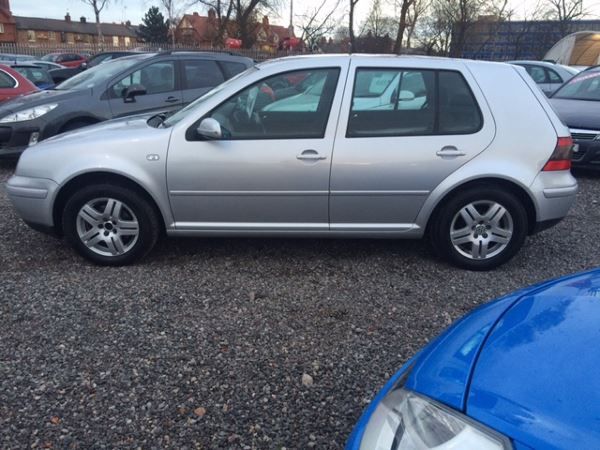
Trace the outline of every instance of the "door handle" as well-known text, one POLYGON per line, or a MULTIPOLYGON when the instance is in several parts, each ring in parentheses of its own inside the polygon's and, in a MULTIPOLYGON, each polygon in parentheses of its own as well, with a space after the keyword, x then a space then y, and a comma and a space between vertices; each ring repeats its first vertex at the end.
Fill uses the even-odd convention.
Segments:
POLYGON ((167 103, 173 103, 178 101, 178 99, 176 97, 170 96, 164 101, 167 103))
POLYGON ((467 154, 466 153, 458 149, 454 146, 444 146, 444 147, 436 152, 436 155, 442 157, 453 157, 464 156, 467 154))
POLYGON ((301 153, 295 157, 299 160, 304 160, 313 161, 324 160, 328 157, 320 155, 319 154, 316 150, 312 150, 308 149, 310 150, 305 150, 301 153))

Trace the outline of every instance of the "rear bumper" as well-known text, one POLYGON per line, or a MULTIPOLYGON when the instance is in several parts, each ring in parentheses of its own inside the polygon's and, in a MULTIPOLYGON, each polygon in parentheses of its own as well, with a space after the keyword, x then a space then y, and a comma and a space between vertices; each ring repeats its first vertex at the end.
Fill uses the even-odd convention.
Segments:
POLYGON ((15 209, 21 218, 29 225, 36 230, 50 233, 54 233, 53 206, 53 200, 58 189, 58 184, 51 180, 42 178, 34 178, 18 176, 13 176, 6 182, 6 188, 8 196, 15 209))
POLYGON ((549 172, 540 172, 534 181, 530 188, 534 198, 536 209, 536 223, 533 228, 533 232, 541 231, 554 225, 564 218, 573 204, 575 200, 578 189, 577 181, 569 171, 551 171, 549 172))

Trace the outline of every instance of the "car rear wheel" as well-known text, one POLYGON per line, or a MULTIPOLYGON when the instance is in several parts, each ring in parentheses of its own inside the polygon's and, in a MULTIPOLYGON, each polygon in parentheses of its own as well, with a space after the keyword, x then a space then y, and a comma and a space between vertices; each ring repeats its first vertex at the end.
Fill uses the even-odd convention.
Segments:
POLYGON ((522 246, 527 234, 528 225, 527 214, 519 199, 511 193, 491 188, 480 188, 475 191, 467 191, 459 193, 448 201, 434 218, 431 228, 431 237, 434 248, 454 265, 472 270, 490 270, 506 262, 513 257, 522 246))
POLYGON ((82 189, 68 199, 62 217, 64 234, 67 240, 82 256, 98 264, 105 265, 123 265, 132 263, 147 254, 154 246, 159 235, 159 221, 151 204, 135 191, 125 187, 110 185, 94 185, 82 189))

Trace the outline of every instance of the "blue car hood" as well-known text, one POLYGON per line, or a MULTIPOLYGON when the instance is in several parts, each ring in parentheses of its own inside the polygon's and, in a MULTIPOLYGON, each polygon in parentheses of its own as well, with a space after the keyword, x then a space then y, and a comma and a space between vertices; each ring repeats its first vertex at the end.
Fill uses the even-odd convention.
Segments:
POLYGON ((522 297, 502 316, 485 341, 475 365, 468 394, 466 414, 529 447, 537 449, 600 449, 600 271, 593 271, 559 280, 522 297))

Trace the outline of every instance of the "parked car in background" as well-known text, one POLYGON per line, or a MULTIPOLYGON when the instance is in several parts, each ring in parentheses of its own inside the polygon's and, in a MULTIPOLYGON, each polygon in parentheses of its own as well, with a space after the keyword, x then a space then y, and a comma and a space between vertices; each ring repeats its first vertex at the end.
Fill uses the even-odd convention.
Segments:
POLYGON ((563 65, 540 61, 520 60, 522 61, 510 61, 509 63, 524 67, 528 73, 543 92, 548 96, 549 96, 561 86, 565 82, 569 80, 580 72, 578 69, 563 65))
MULTIPOLYGON (((14 69, 6 65, 0 65, 0 102, 4 102, 39 90, 33 83, 14 69)), ((2 138, 2 133, 5 132, 0 123, 0 141, 2 138)))
POLYGON ((79 68, 83 64, 87 63, 87 59, 83 55, 75 53, 62 53, 57 52, 53 53, 49 53, 41 58, 42 61, 48 61, 58 63, 64 66, 68 67, 79 68))
POLYGON ((140 52, 126 51, 118 51, 116 52, 107 52, 99 53, 90 58, 89 60, 78 67, 64 67, 56 68, 49 73, 57 85, 58 84, 68 79, 84 70, 97 66, 99 64, 114 60, 125 56, 129 56, 141 53, 140 52))
POLYGON ((0 53, 0 63, 6 64, 11 63, 28 62, 37 60, 36 59, 36 57, 29 55, 14 54, 0 53))
POLYGON ((9 66, 28 79, 30 81, 37 87, 42 90, 54 88, 55 84, 52 78, 49 74, 47 70, 34 64, 22 63, 18 64, 13 64, 9 66))
POLYGON ((189 52, 167 52, 159 54, 140 54, 114 60, 89 69, 65 81, 52 90, 41 92, 0 106, 0 124, 6 131, 0 138, 0 156, 16 157, 29 145, 63 132, 69 131, 106 120, 141 113, 174 111, 189 103, 225 80, 253 65, 253 61, 247 58, 215 53, 189 52))
POLYGON ((600 169, 600 67, 594 67, 584 71, 564 84, 561 88, 552 95, 550 102, 557 114, 569 128, 576 145, 573 155, 573 166, 591 169, 600 169))
POLYGON ((48 71, 55 69, 62 69, 66 67, 63 65, 49 61, 34 60, 30 62, 30 63, 43 68, 47 70, 48 71))
POLYGON ((366 409, 352 432, 345 450, 402 449, 600 449, 600 428, 597 423, 600 410, 600 377, 594 376, 600 370, 600 329, 600 269, 535 285, 508 295, 481 307, 459 320, 405 364, 388 382, 366 409))
MULTIPOLYGON (((111 265, 131 263, 150 251, 162 230, 172 236, 274 236, 410 238, 430 237, 436 250, 456 266, 483 271, 508 261, 521 247, 527 235, 561 221, 574 201, 578 185, 570 172, 571 137, 542 94, 523 69, 511 65, 436 58, 423 58, 340 55, 286 58, 266 62, 217 87, 174 115, 140 116, 101 124, 40 143, 24 151, 7 191, 21 217, 35 228, 60 233, 84 256, 97 263, 111 265), (398 93, 388 98, 389 106, 359 102, 359 97, 379 96, 386 85, 379 79, 391 72, 398 93)), ((92 76, 125 64, 132 65, 97 91, 109 98, 114 117, 130 106, 143 111, 144 89, 138 83, 162 83, 152 107, 177 94, 164 92, 178 63, 182 68, 182 78, 200 90, 218 78, 205 78, 210 61, 191 60, 192 54, 155 56, 139 55, 100 65, 59 86, 82 83, 89 90, 92 76), (145 76, 141 65, 155 65, 145 76)), ((45 122, 50 122, 62 106, 47 93, 45 122)), ((89 107, 93 97, 86 99, 76 101, 89 107)), ((0 118, 0 122, 11 121, 13 114, 0 118)))

